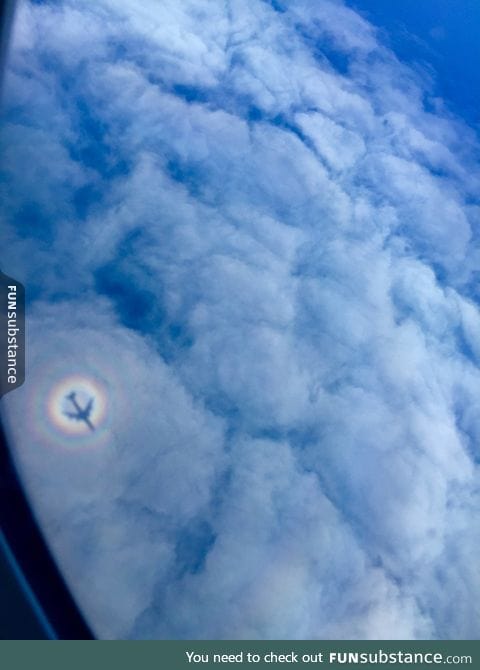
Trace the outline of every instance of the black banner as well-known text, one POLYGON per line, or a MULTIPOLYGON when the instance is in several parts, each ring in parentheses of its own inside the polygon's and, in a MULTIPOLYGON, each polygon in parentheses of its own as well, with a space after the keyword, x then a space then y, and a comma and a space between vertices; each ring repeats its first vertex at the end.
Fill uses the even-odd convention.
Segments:
POLYGON ((300 670, 316 668, 386 668, 390 667, 415 669, 432 668, 436 666, 480 668, 480 641, 303 641, 244 641, 127 641, 107 642, 103 641, 80 642, 58 641, 32 642, 10 642, 0 643, 0 657, 5 668, 20 668, 47 667, 51 670, 83 670, 87 668, 115 668, 119 670, 190 670, 235 669, 296 668, 300 670))
POLYGON ((25 379, 25 289, 18 281, 0 272, 0 397, 22 385, 25 379))

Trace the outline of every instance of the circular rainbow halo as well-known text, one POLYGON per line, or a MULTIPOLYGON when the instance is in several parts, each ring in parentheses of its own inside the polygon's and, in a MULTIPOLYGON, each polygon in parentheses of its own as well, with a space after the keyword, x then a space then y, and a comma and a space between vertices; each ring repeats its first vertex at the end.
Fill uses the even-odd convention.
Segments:
POLYGON ((58 381, 50 391, 47 398, 47 416, 49 421, 58 432, 64 435, 83 437, 94 434, 95 430, 102 428, 107 412, 107 395, 105 389, 98 381, 83 375, 71 375, 58 381), (81 413, 86 410, 90 403, 91 405, 87 421, 81 418, 81 413))

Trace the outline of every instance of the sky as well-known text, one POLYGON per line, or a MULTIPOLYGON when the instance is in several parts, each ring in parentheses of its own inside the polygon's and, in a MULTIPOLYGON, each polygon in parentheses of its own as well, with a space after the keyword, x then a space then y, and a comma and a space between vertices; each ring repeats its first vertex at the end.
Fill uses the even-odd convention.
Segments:
POLYGON ((393 50, 399 59, 424 72, 430 79, 434 86, 436 96, 454 113, 460 116, 478 130, 480 126, 479 98, 480 94, 480 75, 477 65, 480 59, 480 45, 476 35, 480 21, 480 6, 477 0, 404 0, 394 3, 377 0, 348 0, 348 5, 358 11, 381 31, 383 40, 393 50))
POLYGON ((2 400, 14 456, 40 524, 76 598, 97 636, 108 639, 471 639, 480 635, 479 492, 480 386, 479 237, 480 215, 479 143, 469 82, 479 79, 441 21, 416 20, 409 2, 398 15, 373 8, 373 2, 232 0, 228 2, 128 0, 25 2, 18 6, 5 84, 0 193, 2 270, 24 283, 28 294, 26 384, 2 400), (64 395, 72 386, 94 398, 96 431, 73 429, 65 415, 64 395), (445 45, 427 61, 432 39, 445 45), (457 72, 465 81, 449 95, 457 72))

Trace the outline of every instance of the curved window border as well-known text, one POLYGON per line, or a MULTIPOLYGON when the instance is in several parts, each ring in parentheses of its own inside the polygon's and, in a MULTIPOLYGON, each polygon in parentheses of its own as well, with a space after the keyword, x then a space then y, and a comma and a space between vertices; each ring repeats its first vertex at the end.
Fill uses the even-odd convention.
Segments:
POLYGON ((38 638, 49 639, 94 639, 93 635, 74 600, 53 558, 41 533, 26 496, 14 465, 3 428, 0 423, 0 567, 3 581, 9 582, 2 585, 15 602, 9 602, 8 596, 1 599, 5 612, 12 612, 12 618, 8 626, 10 634, 16 639, 38 638))

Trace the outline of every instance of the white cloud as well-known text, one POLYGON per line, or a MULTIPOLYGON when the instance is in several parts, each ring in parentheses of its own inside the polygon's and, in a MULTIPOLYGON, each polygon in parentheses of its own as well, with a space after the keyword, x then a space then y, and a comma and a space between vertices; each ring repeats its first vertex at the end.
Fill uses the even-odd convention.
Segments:
POLYGON ((22 416, 26 409, 28 416, 26 430, 32 441, 15 452, 33 499, 39 505, 35 508, 52 547, 71 581, 74 593, 94 624, 108 637, 128 633, 128 626, 152 591, 159 576, 168 573, 174 561, 175 531, 208 510, 212 488, 223 467, 223 422, 198 406, 185 391, 171 369, 163 363, 150 344, 138 335, 116 325, 107 304, 93 297, 84 303, 77 301, 73 314, 71 302, 52 305, 38 304, 29 319, 32 344, 29 348, 28 377, 8 417, 14 435, 22 425, 22 416), (50 390, 74 371, 79 372, 107 389, 107 426, 97 426, 97 432, 84 441, 70 441, 49 419, 46 404, 50 390), (38 342, 48 332, 48 351, 38 342), (81 583, 76 580, 80 571, 82 575, 81 583))
POLYGON ((426 83, 379 44, 374 28, 340 2, 290 3, 278 12, 264 2, 212 3, 88 3, 72 1, 56 6, 23 3, 18 16, 7 89, 13 120, 3 139, 11 156, 1 188, 16 183, 1 211, 9 224, 9 258, 2 258, 2 269, 25 281, 34 301, 29 319, 29 369, 25 387, 5 399, 16 457, 48 537, 91 624, 100 637, 365 638, 477 637, 480 582, 474 568, 478 534, 478 328, 480 321, 474 282, 478 251, 478 192, 473 135, 457 120, 423 110, 426 83), (38 408, 57 375, 83 371, 101 378, 112 400, 108 439, 90 450, 69 449, 69 441, 55 434, 38 408), (21 211, 30 200, 42 217, 35 234, 21 211), (342 75, 327 61, 336 48, 349 60, 342 75), (36 241, 48 221, 50 238, 36 241))

